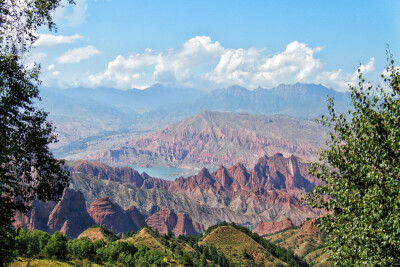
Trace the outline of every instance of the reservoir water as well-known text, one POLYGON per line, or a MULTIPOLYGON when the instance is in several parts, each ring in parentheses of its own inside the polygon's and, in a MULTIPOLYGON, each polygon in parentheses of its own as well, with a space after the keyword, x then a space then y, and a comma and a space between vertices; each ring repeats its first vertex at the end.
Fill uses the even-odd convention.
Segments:
POLYGON ((167 180, 171 180, 172 181, 179 177, 186 177, 197 174, 200 171, 197 169, 177 168, 173 167, 138 167, 134 165, 129 166, 135 169, 141 174, 142 172, 146 172, 149 176, 160 178, 167 180))

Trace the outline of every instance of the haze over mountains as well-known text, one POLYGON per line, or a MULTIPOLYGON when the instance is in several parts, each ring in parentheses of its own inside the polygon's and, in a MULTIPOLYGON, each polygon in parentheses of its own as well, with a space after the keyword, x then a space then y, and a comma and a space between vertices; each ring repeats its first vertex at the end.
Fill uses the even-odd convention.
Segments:
POLYGON ((323 147, 327 138, 327 130, 314 121, 281 115, 260 115, 242 114, 227 112, 205 111, 198 114, 168 126, 158 131, 147 134, 141 137, 131 139, 109 150, 87 157, 87 159, 99 161, 112 165, 125 166, 134 164, 140 166, 150 166, 207 167, 217 167, 222 164, 228 166, 239 162, 247 166, 253 166, 261 156, 282 153, 288 156, 292 154, 307 160, 315 159, 317 152, 323 147))
POLYGON ((327 95, 334 97, 337 111, 345 111, 349 106, 349 93, 341 93, 320 85, 299 83, 292 85, 283 85, 270 89, 259 88, 252 91, 239 86, 233 86, 223 89, 219 89, 207 92, 189 88, 179 88, 167 87, 157 84, 145 90, 132 89, 124 91, 120 90, 103 88, 93 89, 78 88, 62 90, 46 88, 41 89, 42 101, 38 104, 50 113, 50 118, 56 126, 60 141, 52 147, 56 157, 76 159, 87 157, 88 154, 95 154, 142 135, 162 128, 172 123, 207 110, 236 112, 265 115, 272 114, 278 114, 296 117, 313 119, 327 112, 326 99, 327 95))
MULTIPOLYGON (((50 112, 50 118, 58 128, 60 143, 52 147, 55 155, 69 160, 67 168, 71 173, 70 187, 64 191, 61 201, 44 203, 37 200, 32 203, 33 209, 25 216, 17 214, 15 225, 32 229, 39 229, 52 233, 58 230, 72 238, 95 231, 86 229, 95 223, 108 228, 120 236, 129 231, 136 231, 146 225, 164 235, 170 231, 175 235, 196 235, 210 226, 223 221, 239 223, 261 234, 272 234, 278 231, 299 226, 310 218, 318 217, 325 211, 309 208, 301 197, 322 182, 308 173, 309 161, 315 160, 320 149, 324 147, 329 131, 313 119, 326 112, 326 94, 335 98, 336 110, 343 111, 348 107, 349 95, 328 89, 320 85, 308 84, 290 85, 282 85, 272 89, 259 88, 251 91, 239 86, 206 92, 188 88, 175 88, 156 85, 145 90, 86 89, 80 88, 61 90, 44 89, 41 93, 43 101, 39 104, 50 112), (187 178, 180 177, 172 181, 150 176, 127 166, 143 166, 188 168, 192 171, 187 178)), ((307 242, 297 238, 295 242, 308 250, 307 242)), ((264 258, 263 263, 281 262, 274 259, 264 258)), ((214 242, 211 237, 204 242, 214 242)))

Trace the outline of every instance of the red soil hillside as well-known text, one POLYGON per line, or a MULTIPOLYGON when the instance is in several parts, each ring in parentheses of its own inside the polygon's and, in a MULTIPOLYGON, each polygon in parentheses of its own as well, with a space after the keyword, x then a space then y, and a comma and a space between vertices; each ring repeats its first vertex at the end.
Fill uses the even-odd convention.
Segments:
POLYGON ((314 121, 279 115, 274 116, 243 114, 224 112, 206 111, 183 120, 156 132, 150 133, 144 136, 130 140, 112 149, 91 156, 86 159, 98 161, 113 165, 129 165, 134 164, 160 166, 170 165, 179 166, 218 166, 222 164, 229 166, 239 162, 246 166, 251 166, 256 163, 258 158, 264 155, 272 155, 279 152, 288 155, 292 154, 308 160, 315 159, 316 154, 320 148, 324 147, 327 136, 325 129, 314 121))
POLYGON ((205 231, 204 226, 198 223, 194 222, 191 217, 184 213, 179 213, 177 214, 170 210, 166 208, 161 208, 159 212, 155 213, 146 220, 147 225, 151 227, 154 230, 158 230, 160 234, 167 234, 170 230, 176 237, 182 234, 186 236, 197 235, 197 234, 205 231))

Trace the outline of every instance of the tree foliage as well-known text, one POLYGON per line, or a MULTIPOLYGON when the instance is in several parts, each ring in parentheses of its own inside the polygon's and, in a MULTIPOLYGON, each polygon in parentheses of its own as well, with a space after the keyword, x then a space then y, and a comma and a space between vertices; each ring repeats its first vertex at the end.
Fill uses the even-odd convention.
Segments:
POLYGON ((12 219, 16 211, 25 212, 29 209, 29 202, 36 198, 43 200, 56 200, 68 183, 68 174, 62 167, 62 162, 55 160, 47 145, 57 140, 53 134, 53 128, 47 120, 47 113, 34 107, 34 103, 38 98, 38 86, 40 82, 38 78, 40 68, 36 66, 32 69, 28 70, 21 60, 28 51, 29 45, 34 43, 37 38, 35 34, 38 27, 46 25, 51 29, 56 29, 51 17, 51 12, 60 6, 61 0, 2 0, 0 4, 0 211, 0 257, 4 265, 11 260, 15 244, 14 239, 15 233, 12 227, 12 219))
MULTIPOLYGON (((36 31, 38 27, 46 25, 51 30, 56 30, 55 26, 56 26, 51 17, 51 12, 61 5, 62 0, 2 0, 0 3, 0 39, 1 51, 5 53, 11 52, 14 54, 20 54, 26 52, 28 46, 36 41, 38 37, 36 31)), ((66 1, 70 4, 74 3, 74 0, 66 1)))
POLYGON ((400 263, 400 84, 400 76, 399 69, 395 66, 391 55, 389 55, 389 64, 383 77, 384 84, 374 88, 370 83, 366 83, 360 70, 358 87, 350 86, 350 90, 353 108, 349 111, 347 115, 335 113, 333 98, 328 100, 329 116, 321 118, 320 123, 332 129, 327 149, 320 154, 320 162, 312 164, 311 173, 325 182, 325 185, 315 188, 308 196, 307 200, 313 207, 326 209, 329 213, 321 218, 320 228, 327 233, 327 251, 332 261, 339 265, 348 266, 353 265, 366 266, 385 265, 392 266, 400 263))

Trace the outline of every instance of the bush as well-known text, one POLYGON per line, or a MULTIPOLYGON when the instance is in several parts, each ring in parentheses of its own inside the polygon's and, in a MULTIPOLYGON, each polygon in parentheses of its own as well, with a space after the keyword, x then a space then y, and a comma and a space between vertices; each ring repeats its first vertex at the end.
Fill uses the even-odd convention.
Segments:
POLYGON ((50 258, 54 257, 58 259, 64 260, 66 258, 67 252, 67 244, 68 240, 66 236, 61 233, 57 231, 51 236, 46 245, 44 249, 45 254, 50 258))

